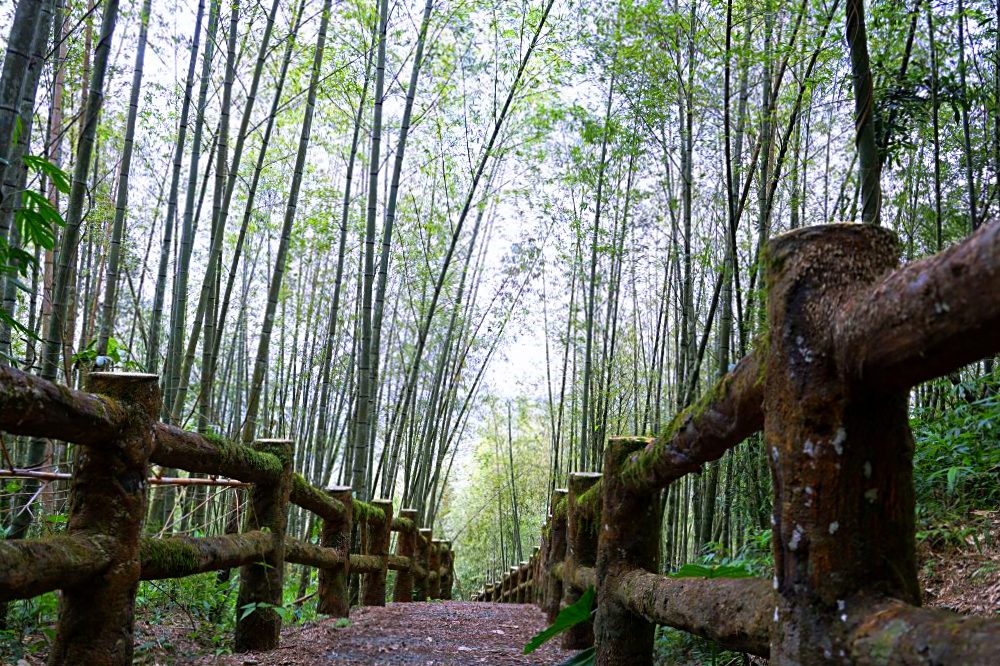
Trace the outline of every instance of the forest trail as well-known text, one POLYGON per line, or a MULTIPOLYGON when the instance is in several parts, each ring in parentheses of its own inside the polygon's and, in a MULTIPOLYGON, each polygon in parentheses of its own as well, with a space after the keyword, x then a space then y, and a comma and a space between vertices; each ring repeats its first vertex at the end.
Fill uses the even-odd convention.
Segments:
POLYGON ((523 645, 546 625, 544 614, 533 604, 480 603, 460 601, 437 601, 424 603, 388 604, 384 607, 365 607, 352 611, 349 626, 338 628, 336 619, 327 619, 287 629, 282 634, 280 647, 272 652, 229 655, 179 663, 269 666, 323 665, 330 666, 362 665, 415 665, 453 666, 471 664, 514 665, 548 665, 561 663, 573 653, 559 649, 557 641, 551 641, 530 655, 522 655, 523 645))

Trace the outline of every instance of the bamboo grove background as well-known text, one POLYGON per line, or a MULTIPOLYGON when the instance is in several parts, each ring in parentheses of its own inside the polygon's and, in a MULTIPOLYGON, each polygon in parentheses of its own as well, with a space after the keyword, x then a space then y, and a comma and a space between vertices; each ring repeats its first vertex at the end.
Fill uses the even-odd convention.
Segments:
MULTIPOLYGON (((77 387, 91 368, 160 372, 165 396, 164 419, 222 439, 295 438, 296 468, 316 485, 347 483, 362 498, 391 497, 457 542, 459 588, 470 590, 530 554, 552 493, 570 471, 596 469, 607 435, 656 433, 767 332, 759 270, 762 241, 791 227, 876 217, 902 237, 908 259, 939 250, 995 217, 1000 186, 1000 6, 974 0, 874 2, 864 8, 874 92, 873 136, 855 145, 853 86, 844 26, 861 3, 836 0, 559 2, 246 0, 139 1, 20 0, 0 8, 8 48, 0 87, 7 135, 0 227, 4 265, 0 360, 77 387), (859 170, 875 154, 883 166, 881 208, 865 209, 859 170), (36 26, 23 23, 30 5, 41 8, 36 26)), ((671 567, 707 552, 767 552, 769 478, 760 444, 751 440, 666 495, 665 566, 671 567)), ((154 490, 151 524, 161 531, 222 532, 233 513, 235 490, 195 487, 154 490)), ((64 486, 27 480, 4 486, 4 528, 11 537, 58 527, 64 486)), ((915 391, 914 413, 929 418, 978 399, 990 362, 915 391)), ((73 453, 56 441, 4 441, 4 466, 68 472, 73 453)), ((314 527, 298 516, 292 530, 307 536, 314 527)))

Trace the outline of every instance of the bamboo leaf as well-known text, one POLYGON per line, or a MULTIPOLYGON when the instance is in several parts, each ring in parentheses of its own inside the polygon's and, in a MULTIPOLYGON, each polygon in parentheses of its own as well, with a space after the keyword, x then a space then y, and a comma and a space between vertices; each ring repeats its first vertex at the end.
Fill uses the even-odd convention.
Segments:
POLYGON ((534 636, 525 646, 523 653, 529 654, 555 636, 569 628, 586 621, 590 618, 593 601, 595 597, 595 590, 591 585, 583 594, 578 601, 562 610, 551 625, 534 636))

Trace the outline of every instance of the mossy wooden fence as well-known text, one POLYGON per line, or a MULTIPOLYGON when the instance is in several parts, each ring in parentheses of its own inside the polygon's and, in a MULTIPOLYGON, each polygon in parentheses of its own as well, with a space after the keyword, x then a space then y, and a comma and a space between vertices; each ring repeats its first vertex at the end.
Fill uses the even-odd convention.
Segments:
POLYGON ((17 435, 58 439, 76 444, 76 462, 71 481, 68 527, 63 534, 43 538, 0 541, 0 601, 27 598, 57 589, 62 591, 50 664, 72 666, 83 664, 131 665, 135 596, 140 581, 188 576, 205 572, 241 567, 234 646, 237 651, 268 650, 278 647, 285 563, 295 563, 319 568, 318 612, 345 618, 349 611, 349 576, 363 574, 362 602, 367 605, 385 604, 387 570, 397 571, 393 599, 400 602, 450 597, 454 556, 450 542, 433 539, 431 529, 418 529, 416 510, 404 509, 395 517, 389 500, 357 501, 348 486, 320 490, 292 471, 293 441, 276 439, 259 440, 251 447, 214 440, 157 421, 161 400, 157 375, 125 373, 94 373, 88 376, 88 392, 73 390, 8 367, 0 368, 0 430, 17 435), (249 501, 242 533, 202 538, 184 537, 142 538, 151 464, 226 477, 249 485, 249 501), (314 513, 323 520, 319 546, 286 536, 289 502, 314 513), (360 533, 361 552, 351 554, 352 529, 360 533), (390 553, 391 531, 397 531, 396 552, 390 553))
POLYGON ((898 240, 888 231, 874 226, 832 225, 800 229, 772 239, 766 253, 768 331, 756 348, 695 405, 679 415, 658 438, 614 438, 605 447, 602 475, 572 474, 567 489, 556 492, 538 553, 478 593, 475 599, 538 603, 552 618, 591 584, 597 588, 597 608, 593 624, 578 625, 563 638, 567 648, 595 645, 597 665, 651 665, 655 624, 667 625, 711 639, 728 648, 768 657, 774 664, 996 664, 1000 647, 1000 618, 965 617, 948 611, 921 607, 915 550, 915 497, 912 473, 913 440, 907 420, 910 388, 1000 351, 1000 223, 993 221, 961 243, 937 255, 899 268, 898 240), (676 578, 658 575, 663 489, 762 429, 773 482, 773 580, 676 578))

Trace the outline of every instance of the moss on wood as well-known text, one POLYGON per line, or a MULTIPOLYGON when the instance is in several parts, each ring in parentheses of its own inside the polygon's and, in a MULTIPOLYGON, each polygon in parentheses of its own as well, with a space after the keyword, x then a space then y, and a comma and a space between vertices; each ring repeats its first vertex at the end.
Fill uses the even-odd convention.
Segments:
POLYGON ((186 575, 181 572, 189 572, 198 568, 201 559, 197 549, 188 542, 170 538, 158 538, 156 539, 143 539, 140 544, 140 556, 144 569, 154 568, 158 571, 177 571, 179 575, 186 575))
POLYGON ((371 504, 356 499, 352 499, 352 503, 353 515, 355 522, 372 522, 381 523, 385 521, 385 514, 383 510, 371 504))

